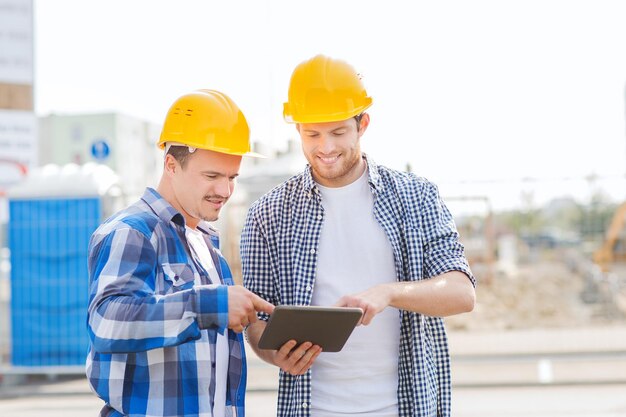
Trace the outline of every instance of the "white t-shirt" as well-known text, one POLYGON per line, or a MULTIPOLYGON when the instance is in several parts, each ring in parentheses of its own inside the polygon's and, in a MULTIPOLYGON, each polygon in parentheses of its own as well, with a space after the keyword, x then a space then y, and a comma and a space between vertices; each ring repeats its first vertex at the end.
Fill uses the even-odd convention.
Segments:
MULTIPOLYGON (((373 208, 373 196, 368 183, 367 170, 357 181, 344 187, 332 188, 318 186, 321 192, 324 217, 319 246, 315 286, 313 291, 312 304, 321 306, 334 305, 342 296, 360 292, 382 283, 396 282, 396 273, 392 247, 383 229, 374 217, 373 208)), ((385 417, 398 417, 397 389, 400 330, 400 317, 398 309, 387 307, 367 326, 357 326, 340 353, 321 353, 312 367, 311 402, 311 417, 334 417, 350 415, 385 417)))
MULTIPOLYGON (((227 378, 229 359, 229 346, 226 332, 223 334, 217 333, 216 348, 216 378, 213 414, 214 417, 221 417, 226 416, 226 392, 227 378)), ((212 258, 201 231, 186 227, 186 237, 191 249, 195 254, 202 266, 208 273, 212 284, 218 285, 222 284, 212 258)), ((195 282, 196 285, 201 285, 201 282, 195 282)))

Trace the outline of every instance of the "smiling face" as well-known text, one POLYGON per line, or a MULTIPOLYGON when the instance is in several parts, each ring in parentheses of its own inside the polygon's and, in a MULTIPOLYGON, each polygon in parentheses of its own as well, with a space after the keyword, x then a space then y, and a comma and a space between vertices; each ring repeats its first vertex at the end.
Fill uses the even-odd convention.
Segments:
POLYGON ((352 118, 343 121, 322 123, 301 124, 297 126, 302 142, 302 149, 311 167, 313 177, 316 182, 327 187, 341 187, 349 184, 358 179, 365 169, 365 165, 360 148, 360 139, 369 124, 369 116, 364 112, 358 129, 356 120, 352 118))
POLYGON ((218 219, 219 212, 230 197, 234 189, 235 178, 238 177, 242 156, 230 155, 207 150, 198 149, 190 155, 182 166, 171 154, 166 155, 164 175, 168 177, 170 186, 167 201, 184 216, 186 224, 194 229, 201 220, 214 221, 218 219))

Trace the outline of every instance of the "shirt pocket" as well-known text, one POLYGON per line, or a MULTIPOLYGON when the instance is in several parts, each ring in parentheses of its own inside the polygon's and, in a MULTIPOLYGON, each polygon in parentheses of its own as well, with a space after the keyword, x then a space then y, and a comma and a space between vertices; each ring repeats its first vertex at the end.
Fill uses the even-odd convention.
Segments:
POLYGON ((163 272, 163 278, 165 282, 166 290, 170 290, 177 291, 191 288, 194 284, 195 274, 192 268, 188 264, 182 263, 162 263, 161 268, 163 272))

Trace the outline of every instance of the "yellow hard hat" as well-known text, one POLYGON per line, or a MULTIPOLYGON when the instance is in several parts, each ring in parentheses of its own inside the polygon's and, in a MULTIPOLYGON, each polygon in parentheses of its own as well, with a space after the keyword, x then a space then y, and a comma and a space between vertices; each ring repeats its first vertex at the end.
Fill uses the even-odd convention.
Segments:
POLYGON ((249 127, 243 113, 230 97, 220 92, 213 90, 201 89, 179 97, 170 108, 165 119, 158 144, 162 150, 167 143, 171 143, 233 155, 262 156, 251 151, 249 127))
POLYGON ((288 95, 288 102, 284 103, 283 117, 289 123, 319 123, 346 120, 359 114, 371 106, 372 98, 368 96, 359 75, 351 65, 344 61, 322 55, 318 55, 299 64, 292 73, 288 95))

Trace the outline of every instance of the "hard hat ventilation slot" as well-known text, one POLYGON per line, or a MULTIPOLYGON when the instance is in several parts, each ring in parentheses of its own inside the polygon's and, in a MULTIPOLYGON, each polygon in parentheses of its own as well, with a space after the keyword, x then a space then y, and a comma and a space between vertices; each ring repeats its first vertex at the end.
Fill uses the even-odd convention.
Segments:
POLYGON ((187 109, 187 110, 185 114, 187 116, 192 116, 193 113, 193 109, 187 109))

